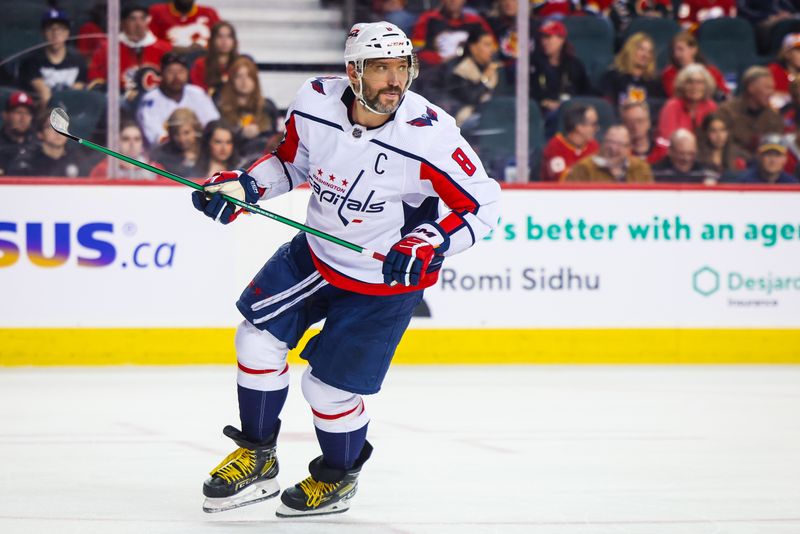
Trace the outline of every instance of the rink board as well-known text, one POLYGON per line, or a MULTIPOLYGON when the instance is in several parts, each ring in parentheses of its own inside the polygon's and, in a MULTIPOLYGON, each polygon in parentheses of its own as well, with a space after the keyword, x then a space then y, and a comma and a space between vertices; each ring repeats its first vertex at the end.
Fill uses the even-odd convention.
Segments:
MULTIPOLYGON (((438 284, 426 291, 424 309, 414 318, 395 358, 403 363, 800 363, 800 189, 582 188, 525 187, 504 189, 502 215, 498 228, 474 248, 446 261, 438 284)), ((241 319, 232 303, 275 248, 293 235, 293 230, 259 216, 248 216, 225 228, 199 215, 191 206, 187 189, 161 184, 102 185, 82 180, 36 184, 26 182, 0 183, 0 365, 55 365, 224 363, 233 361, 233 328, 241 319)), ((306 188, 264 204, 265 208, 302 222, 309 192, 306 188)))

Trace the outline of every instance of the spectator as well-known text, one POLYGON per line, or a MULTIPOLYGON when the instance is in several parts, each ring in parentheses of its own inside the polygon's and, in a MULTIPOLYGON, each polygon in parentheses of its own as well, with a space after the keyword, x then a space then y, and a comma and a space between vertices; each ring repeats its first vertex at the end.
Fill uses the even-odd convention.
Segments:
POLYGON ((781 111, 784 124, 784 133, 791 133, 796 131, 798 126, 798 118, 800 111, 800 77, 797 77, 791 82, 789 87, 790 101, 781 111))
POLYGON ((784 168, 786 164, 787 150, 779 135, 769 134, 762 137, 757 150, 756 165, 739 175, 738 182, 756 184, 800 184, 800 179, 785 172, 784 168))
MULTIPOLYGON (((160 163, 150 160, 144 149, 144 136, 140 126, 134 120, 123 120, 120 125, 119 150, 122 154, 160 169, 164 169, 160 163)), ((141 180, 153 180, 157 178, 156 174, 121 160, 116 162, 119 168, 118 178, 141 180)), ((109 176, 108 171, 109 158, 103 158, 91 171, 89 175, 92 178, 105 178, 109 176)))
POLYGON ((172 46, 175 52, 181 54, 205 49, 211 34, 211 29, 220 19, 215 9, 205 6, 197 6, 194 0, 172 0, 168 3, 151 4, 149 12, 151 18, 150 23, 150 29, 160 39, 168 41, 172 46))
POLYGON ((590 93, 590 82, 583 64, 567 41, 567 29, 561 21, 550 20, 543 23, 539 29, 539 42, 532 55, 530 63, 530 97, 538 103, 547 121, 552 122, 561 104, 572 96, 590 93))
MULTIPOLYGON (((139 4, 126 4, 121 11, 121 32, 119 38, 119 66, 120 88, 125 94, 128 101, 133 102, 140 96, 156 87, 162 57, 171 50, 171 44, 159 39, 147 28, 149 19, 146 8, 139 4)), ((93 55, 89 70, 90 87, 105 84, 109 74, 107 62, 108 46, 105 40, 93 55)))
POLYGON ((582 0, 531 0, 531 10, 534 16, 539 19, 556 18, 562 18, 570 15, 581 14, 583 10, 582 5, 582 0))
POLYGON ((239 55, 238 50, 238 42, 235 29, 229 22, 222 21, 214 25, 212 29, 207 53, 199 58, 193 63, 190 74, 191 83, 202 88, 212 95, 228 80, 230 66, 239 55))
POLYGON ((599 145, 595 138, 599 125, 598 115, 594 107, 582 104, 567 106, 564 112, 564 126, 565 134, 558 133, 549 140, 543 149, 541 169, 539 174, 542 181, 560 181, 579 160, 599 152, 599 145))
POLYGON ((414 46, 418 51, 418 56, 421 66, 417 90, 423 93, 440 77, 438 67, 445 62, 457 56, 460 48, 467 39, 471 31, 480 28, 491 33, 488 23, 476 12, 468 8, 464 8, 465 0, 441 0, 440 8, 422 13, 416 23, 411 36, 414 46))
POLYGON ((736 146, 746 153, 748 158, 754 153, 761 136, 770 133, 780 133, 783 129, 783 122, 780 116, 770 107, 771 98, 774 92, 774 83, 770 71, 764 67, 754 66, 746 70, 741 79, 741 95, 720 106, 719 111, 723 119, 730 127, 733 140, 736 146))
POLYGON ((665 18, 671 16, 672 6, 671 0, 590 0, 588 3, 592 6, 589 10, 607 15, 611 21, 618 36, 625 33, 633 20, 638 17, 665 18))
POLYGON ((96 0, 88 12, 88 20, 82 24, 78 31, 76 45, 78 51, 87 62, 90 62, 96 49, 103 45, 106 41, 107 9, 107 0, 96 0))
POLYGON ((235 168, 238 164, 235 146, 235 131, 231 126, 220 120, 209 122, 203 131, 200 149, 200 153, 194 175, 202 177, 209 177, 218 172, 226 171, 235 168))
POLYGON ((715 185, 719 179, 720 174, 700 163, 697 158, 698 154, 697 140, 692 132, 683 128, 675 130, 669 139, 668 156, 651 166, 656 182, 679 183, 701 183, 707 185, 715 185))
POLYGON ((496 40, 498 44, 499 56, 507 69, 512 68, 515 64, 518 52, 518 41, 516 27, 518 8, 517 0, 496 0, 495 4, 491 11, 486 14, 486 20, 491 28, 496 40))
POLYGON ((680 128, 684 128, 692 132, 697 129, 705 116, 717 110, 717 105, 711 97, 715 88, 714 80, 702 64, 690 64, 682 69, 675 80, 675 97, 668 99, 660 112, 658 128, 659 136, 664 139, 669 139, 674 131, 680 128))
POLYGON ((166 134, 164 124, 173 111, 179 108, 187 108, 192 110, 198 117, 202 127, 210 121, 219 118, 219 113, 210 97, 199 87, 187 83, 189 72, 186 59, 170 51, 161 58, 161 78, 159 87, 149 92, 143 96, 138 106, 137 119, 142 127, 147 141, 151 145, 157 144, 166 134))
POLYGON ((406 35, 410 35, 417 19, 416 15, 407 9, 407 0, 381 0, 380 2, 376 2, 377 8, 374 13, 373 21, 386 21, 400 28, 406 35))
POLYGON ((643 101, 630 101, 621 105, 619 111, 621 121, 628 131, 631 139, 631 154, 652 164, 666 156, 668 142, 664 140, 656 139, 652 130, 652 123, 648 103, 643 101))
POLYGON ((718 113, 711 113, 704 118, 698 131, 698 161, 718 174, 721 181, 730 181, 737 174, 746 168, 747 164, 746 155, 734 146, 729 134, 728 126, 718 113))
POLYGON ((459 126, 463 126, 467 120, 471 117, 479 105, 489 100, 498 83, 500 74, 497 70, 502 68, 502 63, 495 60, 496 44, 492 34, 482 28, 476 28, 471 31, 465 45, 464 54, 449 61, 442 67, 442 79, 441 83, 448 110, 454 117, 459 126))
POLYGON ((249 155, 253 153, 263 154, 272 150, 277 142, 276 129, 278 109, 272 101, 263 97, 259 80, 257 66, 247 57, 241 56, 230 66, 230 79, 223 86, 217 95, 217 102, 222 118, 237 131, 237 144, 244 155, 249 155))
POLYGON ((700 51, 696 38, 688 32, 683 32, 675 35, 670 44, 669 51, 670 62, 662 72, 662 82, 665 94, 671 98, 674 94, 674 83, 679 71, 690 64, 696 63, 703 64, 716 83, 715 100, 721 101, 729 96, 731 92, 720 70, 708 62, 700 51))
POLYGON ((778 57, 778 61, 769 64, 768 66, 773 78, 775 90, 771 104, 774 109, 781 109, 787 105, 791 100, 790 90, 790 83, 800 75, 800 33, 790 33, 784 37, 781 50, 778 57))
POLYGON ((736 0, 685 0, 680 3, 677 15, 678 21, 686 31, 693 32, 704 22, 708 20, 723 17, 736 17, 737 13, 736 0))
POLYGON ((183 176, 195 176, 200 147, 200 138, 202 131, 201 123, 197 116, 190 108, 176 108, 170 115, 166 122, 168 136, 166 142, 155 147, 151 152, 152 158, 161 163, 167 171, 183 176))
POLYGON ((653 39, 645 34, 640 32, 632 35, 625 43, 619 53, 615 57, 613 65, 603 76, 600 82, 600 93, 611 102, 618 105, 630 100, 639 101, 644 101, 650 98, 663 96, 663 88, 656 74, 653 39))
POLYGON ((42 16, 41 27, 47 46, 37 50, 27 57, 20 65, 20 85, 25 89, 35 94, 41 107, 45 107, 49 101, 53 91, 69 89, 83 89, 87 80, 87 69, 85 60, 80 54, 66 45, 70 32, 70 22, 65 12, 55 9, 50 9, 42 16))
POLYGON ((49 120, 50 112, 40 116, 36 122, 37 136, 39 143, 29 156, 23 155, 19 156, 10 163, 8 171, 9 175, 26 176, 39 176, 68 177, 73 178, 83 174, 81 162, 76 144, 67 144, 68 138, 55 131, 51 126, 49 120))
POLYGON ((32 123, 35 107, 33 99, 27 94, 21 91, 16 91, 9 95, 5 108, 2 113, 3 119, 2 131, 0 131, 0 175, 7 175, 10 164, 17 159, 30 159, 36 148, 32 123))
POLYGON ((599 154, 587 157, 578 162, 565 177, 566 182, 651 183, 653 179, 651 168, 645 161, 631 155, 630 137, 626 128, 621 125, 613 125, 606 130, 599 154))

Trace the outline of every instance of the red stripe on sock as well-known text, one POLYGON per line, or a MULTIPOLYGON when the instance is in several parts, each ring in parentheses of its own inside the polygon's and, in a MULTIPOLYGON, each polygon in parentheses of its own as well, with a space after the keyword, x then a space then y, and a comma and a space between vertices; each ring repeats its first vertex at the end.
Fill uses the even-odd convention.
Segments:
POLYGON ((361 408, 361 412, 359 412, 359 416, 364 410, 364 405, 363 400, 357 406, 350 410, 337 414, 329 415, 320 413, 312 408, 312 412, 315 416, 325 420, 333 420, 341 418, 346 416, 352 413, 361 408))
MULTIPOLYGON (((237 361, 238 368, 242 371, 248 374, 252 374, 256 375, 267 374, 273 373, 277 371, 277 369, 266 369, 262 370, 256 369, 252 369, 245 366, 238 362, 237 361)), ((279 373, 281 374, 285 373, 288 369, 288 363, 283 372, 279 373)))

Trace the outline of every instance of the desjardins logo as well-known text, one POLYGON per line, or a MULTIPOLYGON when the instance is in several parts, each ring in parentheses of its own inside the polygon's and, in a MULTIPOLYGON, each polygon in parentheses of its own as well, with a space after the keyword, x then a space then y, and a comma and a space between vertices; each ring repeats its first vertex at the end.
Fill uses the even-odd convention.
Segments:
POLYGON ((708 266, 704 266, 693 273, 693 289, 698 293, 704 296, 710 296, 719 290, 720 282, 720 277, 718 272, 714 269, 708 266))
POLYGON ((729 294, 751 294, 772 295, 776 293, 783 293, 800 291, 800 273, 782 274, 776 274, 771 272, 754 274, 737 271, 729 271, 723 274, 711 267, 706 265, 695 271, 692 276, 692 286, 694 291, 703 296, 708 297, 718 292, 723 283, 729 294))

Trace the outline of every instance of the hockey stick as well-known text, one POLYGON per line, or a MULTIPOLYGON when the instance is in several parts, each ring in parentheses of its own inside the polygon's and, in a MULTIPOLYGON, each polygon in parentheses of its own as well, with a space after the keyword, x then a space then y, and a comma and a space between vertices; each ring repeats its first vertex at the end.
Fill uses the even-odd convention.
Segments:
MULTIPOLYGON (((190 187, 196 190, 203 190, 203 186, 192 181, 167 171, 139 161, 82 138, 77 137, 69 132, 69 117, 65 110, 56 107, 50 114, 50 124, 55 131, 87 147, 158 175, 190 187)), ((384 255, 315 229, 293 220, 263 209, 258 206, 250 204, 227 195, 222 195, 225 200, 250 212, 256 213, 292 227, 380 261, 386 260, 384 255)))

